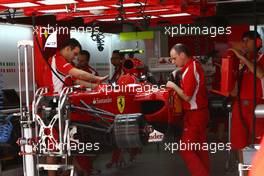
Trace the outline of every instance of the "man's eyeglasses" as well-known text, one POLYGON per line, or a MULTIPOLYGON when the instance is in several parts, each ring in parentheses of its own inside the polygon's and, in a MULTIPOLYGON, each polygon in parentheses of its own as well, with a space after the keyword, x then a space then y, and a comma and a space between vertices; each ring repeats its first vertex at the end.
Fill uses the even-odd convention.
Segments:
POLYGON ((173 60, 176 60, 176 57, 171 57, 170 56, 169 61, 171 64, 173 60))

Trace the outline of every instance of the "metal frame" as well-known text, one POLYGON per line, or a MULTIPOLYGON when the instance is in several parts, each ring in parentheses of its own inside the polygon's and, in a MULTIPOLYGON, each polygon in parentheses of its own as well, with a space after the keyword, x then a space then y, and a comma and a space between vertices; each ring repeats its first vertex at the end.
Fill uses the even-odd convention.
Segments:
POLYGON ((244 174, 243 175, 244 171, 248 171, 251 170, 252 165, 247 165, 240 163, 238 165, 239 176, 243 176, 244 174))
POLYGON ((70 148, 70 143, 72 132, 70 132, 70 128, 68 119, 64 117, 65 104, 67 97, 69 93, 73 92, 73 88, 69 87, 65 87, 59 95, 57 111, 48 125, 45 124, 38 113, 38 108, 39 110, 41 100, 48 92, 48 88, 40 88, 35 91, 35 79, 33 41, 19 41, 17 46, 18 58, 19 82, 20 109, 21 133, 22 137, 18 140, 18 144, 21 146, 21 150, 20 155, 24 156, 23 157, 23 172, 25 176, 32 176, 39 175, 39 171, 42 169, 47 170, 56 170, 60 169, 67 170, 71 170, 71 176, 73 176, 74 172, 74 166, 67 163, 67 157, 71 155, 70 148), (65 158, 65 164, 39 164, 39 156, 53 156, 65 158), (55 151, 49 151, 37 150, 35 147, 38 145, 45 144, 45 140, 47 137, 51 139, 57 150, 55 151), (52 133, 53 128, 55 123, 58 123, 59 129, 59 139, 56 141, 52 133), (29 63, 29 49, 31 49, 32 56, 31 65, 29 63), (30 97, 30 93, 31 87, 33 92, 33 99, 31 103, 30 97), (22 95, 22 86, 25 86, 25 96, 22 95), (50 135, 46 135, 44 130, 50 130, 50 135), (32 76, 28 73, 29 68, 32 72, 32 76), (20 56, 23 50, 24 52, 23 58, 20 56), (32 77, 32 88, 31 86, 30 75, 32 77), (68 144, 65 149, 64 144, 68 144), (33 131, 33 125, 36 128, 33 131), (23 101, 26 101, 24 106, 23 101), (24 76, 25 80, 22 81, 24 76), (23 67, 22 62, 24 62, 23 67))
POLYGON ((38 167, 38 169, 51 170, 56 171, 60 169, 67 170, 71 170, 70 172, 70 176, 74 176, 74 166, 65 164, 66 165, 62 165, 56 164, 58 165, 54 164, 53 165, 49 164, 39 164, 38 167))
POLYGON ((33 114, 36 124, 36 136, 38 139, 37 143, 41 146, 45 146, 47 147, 46 143, 46 139, 49 138, 49 141, 50 139, 52 145, 55 146, 55 150, 50 150, 47 148, 43 150, 39 150, 39 151, 38 155, 43 156, 49 156, 60 157, 65 158, 65 163, 63 164, 37 164, 37 168, 36 168, 38 171, 42 169, 47 170, 56 170, 60 169, 67 170, 71 170, 71 176, 73 176, 74 172, 74 168, 73 166, 68 164, 67 161, 67 157, 71 155, 70 148, 70 140, 69 123, 67 119, 66 118, 63 124, 63 111, 68 94, 72 92, 74 90, 70 87, 65 87, 60 94, 58 101, 58 107, 56 108, 57 112, 52 118, 49 124, 45 126, 45 124, 41 118, 37 113, 38 106, 41 99, 47 92, 45 88, 41 88, 36 92, 40 92, 37 100, 35 104, 34 105, 34 110, 33 114), (57 141, 54 137, 52 133, 52 129, 54 129, 54 125, 57 123, 59 127, 58 135, 59 133, 59 138, 57 141), (47 130, 47 128, 50 132, 50 134, 45 134, 44 130, 47 130), (64 144, 66 144, 66 148, 65 150, 64 144))
MULTIPOLYGON (((33 122, 30 115, 30 92, 29 87, 28 62, 29 64, 28 55, 28 50, 31 46, 32 56, 32 60, 33 58, 33 41, 23 40, 24 41, 19 41, 17 44, 18 61, 19 79, 19 85, 20 107, 20 115, 21 119, 20 124, 21 122, 21 130, 22 138, 26 140, 27 141, 31 139, 33 134, 32 127, 32 122, 33 122), (24 69, 25 83, 24 81, 25 89, 25 94, 26 92, 25 99, 26 104, 27 105, 23 106, 22 85, 22 75, 23 77, 22 70, 22 66, 21 64, 24 59, 24 69), (21 58, 20 55, 23 49, 24 49, 24 58, 21 58)), ((35 163, 35 159, 33 155, 32 156, 33 150, 33 146, 28 143, 24 143, 24 145, 21 145, 21 151, 24 152, 23 155, 23 169, 24 175, 36 176, 34 175, 36 175, 35 169, 31 166, 34 166, 35 163)), ((34 66, 32 69, 32 73, 34 76, 34 66)), ((33 80, 33 88, 35 84, 35 80, 33 80)), ((35 76, 32 77, 35 78, 35 76)))
MULTIPOLYGON (((226 142, 231 143, 231 134, 232 118, 232 107, 231 102, 227 104, 228 112, 228 141, 226 142)), ((228 154, 227 159, 225 164, 225 168, 227 171, 230 167, 231 163, 231 155, 232 153, 230 149, 228 152, 228 154)))

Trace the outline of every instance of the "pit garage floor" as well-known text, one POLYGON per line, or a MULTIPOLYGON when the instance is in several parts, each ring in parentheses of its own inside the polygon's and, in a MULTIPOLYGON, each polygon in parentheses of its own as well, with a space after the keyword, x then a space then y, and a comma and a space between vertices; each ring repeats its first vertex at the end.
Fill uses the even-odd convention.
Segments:
MULTIPOLYGON (((142 153, 138 155, 135 162, 129 162, 124 166, 120 167, 106 168, 105 164, 110 161, 111 157, 111 153, 109 152, 99 155, 93 158, 94 162, 94 168, 102 171, 98 176, 190 176, 186 167, 183 161, 177 152, 172 154, 165 150, 165 146, 163 143, 157 144, 152 144, 146 145, 148 146, 143 147, 142 153)), ((230 169, 226 172, 225 165, 228 156, 227 151, 218 151, 218 152, 210 154, 211 172, 210 176, 238 176, 237 167, 238 165, 234 158, 234 154, 232 154, 232 162, 230 169)), ((10 170, 5 171, 1 174, 4 176, 22 176, 23 174, 21 165, 19 165, 15 168, 9 168, 10 170)), ((124 155, 124 160, 128 161, 128 155, 126 151, 124 155)), ((41 176, 46 176, 48 173, 42 173, 41 176)))
MULTIPOLYGON (((188 176, 190 175, 183 161, 177 153, 173 154, 173 155, 164 150, 164 144, 160 144, 160 150, 158 151, 157 144, 151 144, 143 148, 142 153, 138 156, 136 161, 120 168, 114 168, 106 169, 105 164, 111 159, 111 154, 105 154, 100 156, 95 159, 94 164, 95 168, 101 169, 102 173, 99 175, 104 176, 149 176, 188 176)), ((238 175, 237 171, 237 165, 233 164, 231 168, 227 173, 225 170, 225 162, 227 158, 227 152, 220 151, 210 155, 211 167, 211 176, 234 176, 238 175)), ((124 157, 126 159, 128 158, 125 154, 124 157)))
MULTIPOLYGON (((180 157, 177 153, 172 155, 164 151, 161 143, 159 152, 156 144, 151 144, 143 148, 142 154, 138 156, 136 161, 125 166, 121 168, 114 168, 106 169, 105 164, 109 161, 111 157, 111 153, 103 154, 98 156, 94 161, 94 167, 101 170, 101 174, 97 176, 190 176, 185 165, 180 157)), ((225 170, 225 163, 227 156, 227 152, 219 152, 210 155, 211 165, 211 176, 238 176, 237 169, 237 165, 235 165, 233 161, 233 166, 227 173, 225 170)), ((22 176, 22 167, 17 167, 16 169, 12 169, 8 171, 2 173, 3 176, 22 176)), ((48 174, 43 174, 41 175, 45 176, 48 174)), ((124 159, 128 159, 126 158, 126 154, 124 159)))

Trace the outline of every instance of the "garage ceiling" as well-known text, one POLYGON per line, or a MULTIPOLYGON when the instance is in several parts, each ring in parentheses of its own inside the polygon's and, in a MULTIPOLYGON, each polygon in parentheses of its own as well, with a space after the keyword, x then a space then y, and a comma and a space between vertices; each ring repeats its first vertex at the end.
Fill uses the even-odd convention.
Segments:
POLYGON ((132 22, 134 21, 149 20, 152 26, 163 21, 168 21, 172 24, 186 23, 190 23, 194 18, 202 16, 210 16, 215 15, 216 3, 208 3, 207 0, 131 0, 0 0, 0 11, 9 13, 15 10, 14 17, 22 16, 27 17, 34 15, 37 16, 43 16, 52 15, 56 17, 56 21, 60 21, 71 20, 75 18, 82 18, 84 23, 87 24, 97 21, 102 22, 115 23, 121 21, 128 21, 132 22))

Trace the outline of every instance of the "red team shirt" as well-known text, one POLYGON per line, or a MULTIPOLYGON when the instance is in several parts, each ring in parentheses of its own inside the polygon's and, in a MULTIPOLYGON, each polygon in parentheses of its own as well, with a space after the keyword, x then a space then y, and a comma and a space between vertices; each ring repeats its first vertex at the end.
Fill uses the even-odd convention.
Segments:
POLYGON ((198 61, 192 58, 187 63, 181 70, 182 76, 181 82, 181 86, 185 95, 186 95, 192 98, 189 102, 183 101, 183 109, 186 110, 195 110, 205 108, 208 106, 207 94, 206 89, 206 84, 204 78, 204 73, 202 67, 198 61))
MULTIPOLYGON (((244 71, 243 76, 243 77, 241 85, 240 98, 246 100, 253 100, 254 98, 254 75, 248 68, 244 71)), ((257 78, 257 89, 256 94, 257 92, 257 98, 258 100, 263 99, 264 85, 264 78, 261 79, 257 78)), ((257 65, 263 68, 264 68, 264 54, 259 54, 257 60, 257 65)))
POLYGON ((113 75, 111 79, 111 81, 117 81, 120 77, 121 75, 122 77, 123 73, 122 66, 121 66, 117 68, 116 68, 113 75))
POLYGON ((90 66, 88 66, 90 65, 86 66, 83 68, 79 68, 81 69, 96 76, 99 76, 98 72, 90 66))
MULTIPOLYGON (((67 80, 65 79, 69 77, 70 77, 69 72, 72 68, 74 68, 71 64, 67 62, 65 58, 58 52, 52 57, 51 58, 50 57, 48 61, 52 68, 63 81, 67 80)), ((64 85, 63 85, 64 83, 52 72, 48 66, 46 66, 45 71, 46 75, 43 76, 46 78, 44 78, 46 85, 49 89, 49 91, 55 93, 59 93, 62 89, 64 85)))
MULTIPOLYGON (((232 112, 232 118, 231 139, 232 149, 241 149, 251 144, 251 133, 253 130, 253 125, 252 121, 254 110, 254 105, 253 101, 254 97, 254 74, 246 67, 245 71, 243 72, 243 76, 241 84, 240 94, 241 102, 236 99, 234 102, 232 112), (249 133, 245 128, 244 123, 245 122, 248 129, 249 133), (240 119, 244 119, 244 122, 242 120, 240 119), (242 117, 241 115, 242 112, 242 117)), ((259 143, 261 138, 264 133, 264 121, 260 118, 256 118, 255 133, 256 136, 255 143, 259 143)), ((257 78, 257 88, 256 92, 257 96, 257 104, 263 103, 263 94, 264 82, 264 78, 261 79, 257 78)), ((257 65, 264 68, 264 55, 259 53, 257 60, 257 65)))

